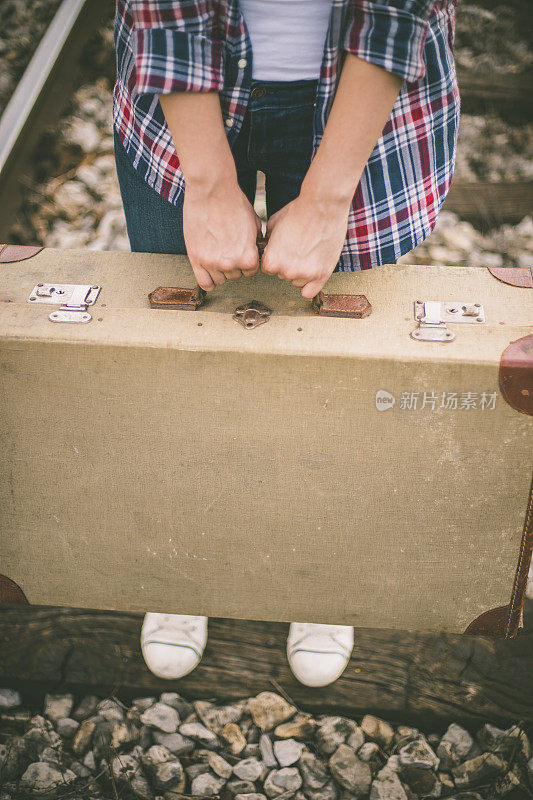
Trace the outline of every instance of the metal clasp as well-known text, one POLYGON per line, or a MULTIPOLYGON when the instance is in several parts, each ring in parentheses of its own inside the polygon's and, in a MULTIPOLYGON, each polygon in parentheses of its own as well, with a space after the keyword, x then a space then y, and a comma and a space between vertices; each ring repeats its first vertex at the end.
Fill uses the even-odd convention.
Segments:
POLYGON ((251 329, 267 322, 272 312, 269 308, 258 301, 254 300, 246 304, 237 307, 232 318, 247 329, 251 329))
POLYGON ((34 287, 27 301, 35 303, 60 304, 60 309, 51 313, 48 318, 53 322, 63 322, 86 323, 92 319, 91 314, 87 312, 87 307, 94 304, 102 287, 98 285, 39 283, 34 287))
POLYGON ((485 312, 482 304, 460 301, 450 301, 446 302, 436 301, 423 301, 417 300, 414 304, 414 317, 418 322, 418 327, 411 332, 411 337, 418 340, 448 342, 455 340, 455 334, 447 327, 447 323, 485 323, 485 312))

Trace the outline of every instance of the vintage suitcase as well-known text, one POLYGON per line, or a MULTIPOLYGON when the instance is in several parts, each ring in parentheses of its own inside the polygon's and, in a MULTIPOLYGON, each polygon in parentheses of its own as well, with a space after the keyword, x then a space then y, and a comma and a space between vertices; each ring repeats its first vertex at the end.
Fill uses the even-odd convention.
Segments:
POLYGON ((381 627, 515 635, 519 627, 533 539, 533 282, 530 270, 390 265, 365 272, 333 275, 314 306, 289 284, 262 274, 217 288, 201 305, 195 290, 192 272, 185 257, 6 248, 0 254, 1 467, 0 571, 5 602, 24 597, 37 604, 201 614, 252 619, 313 621, 381 627), (331 293, 365 295, 358 298, 333 297, 331 293))

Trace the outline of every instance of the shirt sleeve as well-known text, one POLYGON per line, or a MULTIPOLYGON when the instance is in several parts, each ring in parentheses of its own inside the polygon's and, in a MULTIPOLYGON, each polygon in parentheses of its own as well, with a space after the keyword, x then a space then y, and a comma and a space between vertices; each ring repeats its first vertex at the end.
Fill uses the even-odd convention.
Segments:
POLYGON ((343 49, 357 56, 399 76, 409 82, 417 81, 425 75, 425 64, 423 56, 425 42, 429 27, 428 19, 439 0, 350 0, 343 39, 343 49))
POLYGON ((130 7, 134 48, 135 70, 135 87, 138 93, 152 93, 163 94, 186 91, 208 92, 221 90, 224 82, 224 42, 217 38, 218 0, 131 0, 130 7))

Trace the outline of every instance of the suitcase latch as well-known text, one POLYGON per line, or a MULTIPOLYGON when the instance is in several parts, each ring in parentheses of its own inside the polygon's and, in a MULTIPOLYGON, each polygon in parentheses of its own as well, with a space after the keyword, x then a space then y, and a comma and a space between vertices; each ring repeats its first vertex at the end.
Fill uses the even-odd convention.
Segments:
POLYGON ((449 342, 455 340, 455 334, 447 327, 447 323, 472 323, 477 324, 486 322, 483 304, 460 301, 443 302, 439 301, 423 301, 417 300, 414 304, 414 316, 418 323, 418 327, 411 332, 411 337, 418 340, 429 341, 449 342))
POLYGON ((253 300, 236 308, 232 318, 247 329, 251 329, 267 322, 270 318, 272 312, 269 308, 258 301, 253 300))
POLYGON ((28 298, 28 302, 60 305, 59 310, 52 312, 49 316, 50 321, 58 322, 88 323, 92 318, 91 314, 87 311, 87 307, 94 304, 102 287, 98 285, 91 285, 39 283, 34 288, 28 298))

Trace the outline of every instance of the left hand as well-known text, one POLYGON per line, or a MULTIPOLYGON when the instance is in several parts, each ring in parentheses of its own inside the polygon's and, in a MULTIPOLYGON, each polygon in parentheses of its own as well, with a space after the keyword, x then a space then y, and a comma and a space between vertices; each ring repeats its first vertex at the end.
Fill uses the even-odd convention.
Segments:
POLYGON ((311 299, 322 289, 337 265, 347 233, 349 203, 327 202, 300 194, 297 198, 285 206, 268 219, 267 232, 268 241, 261 260, 261 270, 267 274, 276 275, 302 289, 302 296, 311 299))

